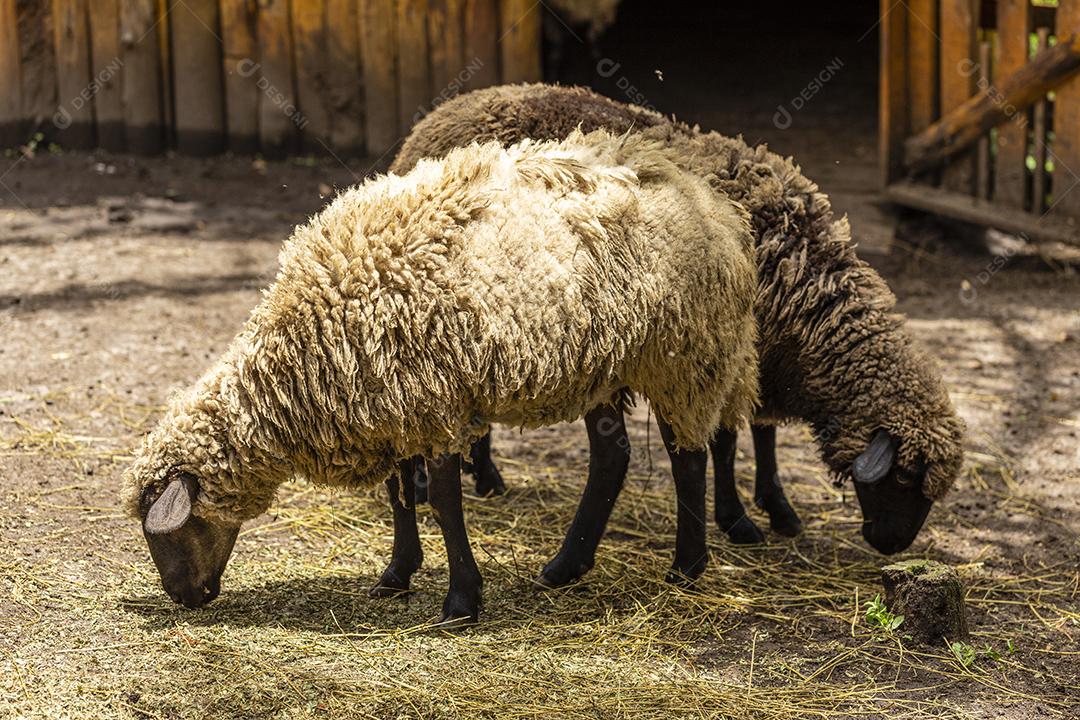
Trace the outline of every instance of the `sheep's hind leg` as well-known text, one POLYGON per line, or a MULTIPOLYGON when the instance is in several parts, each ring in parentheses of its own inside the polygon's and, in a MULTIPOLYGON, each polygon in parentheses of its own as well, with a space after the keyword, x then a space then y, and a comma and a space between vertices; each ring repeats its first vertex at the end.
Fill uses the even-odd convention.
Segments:
POLYGON ((393 512, 394 536, 391 561, 377 583, 369 592, 372 597, 387 597, 409 592, 411 577, 422 564, 423 556, 419 538, 414 500, 416 493, 414 480, 418 467, 423 468, 423 458, 414 458, 403 462, 399 465, 399 476, 390 477, 386 483, 393 512))
POLYGON ((470 452, 470 471, 475 479, 475 488, 476 494, 482 497, 505 494, 506 489, 505 484, 500 472, 491 457, 491 433, 489 432, 471 445, 470 452))
POLYGON ((447 553, 450 572, 449 590, 444 602, 441 622, 459 625, 477 622, 481 603, 482 578, 469 544, 462 508, 461 469, 461 457, 457 454, 441 456, 428 462, 428 473, 430 478, 429 499, 434 514, 441 528, 447 553))
POLYGON ((585 490, 571 526, 556 557, 545 566, 536 582, 543 587, 560 587, 578 579, 593 567, 596 549, 603 534, 612 509, 623 485, 629 463, 630 445, 626 430, 621 402, 616 405, 603 405, 589 412, 585 418, 590 444, 590 457, 589 472, 585 490))
POLYGON ((722 429, 717 431, 710 443, 713 458, 715 481, 715 520, 720 529, 725 532, 732 543, 740 545, 758 544, 764 542, 764 535, 748 515, 736 491, 735 472, 734 468, 737 433, 722 429))
POLYGON ((755 504, 769 515, 771 529, 778 534, 790 537, 798 535, 802 529, 802 524, 797 514, 789 503, 779 480, 776 456, 776 431, 775 426, 752 425, 756 462, 755 504))
POLYGON ((689 584, 703 572, 708 562, 708 554, 706 546, 706 485, 707 451, 694 451, 676 448, 674 434, 668 423, 658 416, 658 424, 671 462, 677 497, 677 527, 675 560, 666 578, 668 582, 679 584, 689 584))

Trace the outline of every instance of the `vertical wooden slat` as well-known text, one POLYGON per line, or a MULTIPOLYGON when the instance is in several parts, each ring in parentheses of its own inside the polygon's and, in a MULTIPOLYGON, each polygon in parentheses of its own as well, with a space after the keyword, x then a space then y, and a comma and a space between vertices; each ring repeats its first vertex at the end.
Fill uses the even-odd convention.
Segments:
MULTIPOLYGON (((1031 212, 1042 214, 1046 208, 1047 178, 1046 166, 1047 154, 1047 101, 1044 97, 1033 105, 1032 121, 1035 166, 1033 171, 1031 212)), ((1048 27, 1038 27, 1037 32, 1038 41, 1036 50, 1040 53, 1047 48, 1050 31, 1048 27)))
POLYGON ((436 96, 452 96, 459 81, 459 76, 464 71, 463 54, 463 21, 461 0, 429 0, 428 23, 429 50, 431 59, 432 87, 436 96))
POLYGON ((58 106, 56 75, 56 61, 53 26, 51 14, 51 3, 42 1, 27 3, 16 0, 16 19, 18 30, 19 50, 21 65, 21 104, 24 121, 20 141, 26 140, 30 131, 47 125, 51 129, 51 120, 58 106))
MULTIPOLYGON (((994 187, 993 195, 995 202, 1012 208, 1023 208, 1025 204, 1027 170, 1026 165, 1028 128, 1026 113, 1020 112, 997 128, 997 151, 995 160, 994 187)), ((1026 64, 1028 57, 1031 13, 1029 0, 997 0, 997 33, 998 43, 997 58, 993 73, 995 79, 1005 78, 1026 64)))
POLYGON ((270 155, 279 156, 295 150, 298 126, 303 124, 303 118, 296 111, 295 93, 292 80, 292 47, 289 23, 289 0, 261 0, 258 15, 257 34, 260 52, 259 85, 259 114, 260 142, 262 151, 270 155))
POLYGON ((256 21, 253 4, 246 0, 221 0, 220 10, 223 47, 223 72, 225 103, 225 122, 229 148, 232 152, 245 154, 257 152, 258 147, 258 50, 255 32, 256 21))
MULTIPOLYGON (((1063 216, 1080 219, 1080 78, 1075 77, 1055 92, 1054 117, 1055 139, 1051 148, 1054 167, 1052 194, 1054 203, 1052 211, 1063 216)), ((1059 0, 1056 21, 1056 36, 1065 37, 1080 31, 1080 0, 1059 0)))
POLYGON ((89 31, 85 0, 53 0, 53 17, 57 63, 58 108, 52 122, 59 132, 58 137, 61 144, 73 148, 90 148, 95 144, 92 99, 88 90, 91 76, 90 67, 89 31))
POLYGON ((367 149, 369 154, 380 155, 394 145, 398 138, 398 84, 396 76, 397 52, 395 24, 396 16, 393 0, 360 0, 359 30, 365 93, 364 101, 367 149))
POLYGON ((295 52, 297 99, 299 110, 303 118, 302 147, 307 152, 323 151, 330 144, 330 111, 328 104, 326 80, 327 64, 326 0, 302 0, 292 4, 293 33, 295 52))
POLYGON ((398 54, 399 109, 398 114, 400 136, 405 137, 415 122, 429 109, 432 97, 428 51, 426 19, 427 0, 398 0, 396 21, 398 54))
MULTIPOLYGON (((940 28, 941 42, 940 83, 940 102, 942 116, 969 99, 975 90, 976 63, 980 0, 942 0, 940 28)), ((974 156, 970 153, 963 153, 954 159, 943 169, 942 184, 946 189, 974 195, 974 156)))
POLYGON ((538 82, 541 78, 541 57, 540 34, 542 4, 531 0, 500 0, 499 7, 500 35, 499 40, 502 76, 502 82, 507 83, 538 82))
POLYGON ((498 18, 496 0, 464 0, 463 17, 464 30, 463 43, 463 58, 465 65, 471 68, 468 79, 465 84, 467 89, 472 90, 497 84, 499 79, 498 18))
POLYGON ((171 23, 171 13, 178 0, 157 0, 157 15, 158 21, 154 30, 157 35, 157 44, 160 60, 161 104, 162 122, 162 129, 165 147, 175 147, 175 107, 173 89, 173 61, 171 47, 170 27, 171 23))
POLYGON ((914 134, 928 127, 938 117, 938 23, 937 0, 907 0, 908 16, 909 105, 910 133, 914 134))
POLYGON ((156 11, 156 0, 120 0, 121 47, 124 63, 122 92, 124 107, 125 132, 127 149, 132 152, 144 154, 159 153, 163 147, 160 67, 158 37, 155 31, 156 11))
POLYGON ((334 152, 343 156, 362 152, 364 143, 363 128, 363 103, 362 70, 358 38, 357 0, 327 0, 327 72, 326 79, 331 114, 331 130, 330 143, 334 152))
MULTIPOLYGON (((976 144, 976 196, 982 199, 989 199, 991 180, 991 149, 989 135, 983 135, 976 144)), ((981 41, 979 48, 979 61, 977 78, 980 86, 986 87, 992 75, 992 47, 990 41, 981 41)))
POLYGON ((21 63, 16 8, 16 0, 0 0, 0 148, 13 147, 23 140, 23 123, 21 94, 21 63))
POLYGON ((91 38, 91 69, 94 80, 97 84, 94 99, 98 144, 105 149, 116 152, 124 151, 125 147, 121 70, 122 66, 120 40, 119 5, 117 0, 96 0, 89 15, 91 38))
POLYGON ((881 19, 880 25, 879 100, 879 154, 882 176, 882 186, 886 186, 903 176, 902 159, 903 141, 908 136, 907 89, 907 14, 901 5, 894 4, 892 0, 880 0, 879 10, 881 19))
POLYGON ((207 155, 221 152, 224 147, 224 98, 217 0, 184 0, 173 7, 170 18, 171 26, 173 72, 172 77, 175 104, 176 144, 178 152, 194 155, 207 155))

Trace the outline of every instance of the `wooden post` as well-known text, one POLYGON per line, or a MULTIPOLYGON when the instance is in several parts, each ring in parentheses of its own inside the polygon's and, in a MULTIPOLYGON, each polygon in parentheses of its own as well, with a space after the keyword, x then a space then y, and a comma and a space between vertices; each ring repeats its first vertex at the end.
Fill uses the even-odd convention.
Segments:
POLYGON ((463 20, 461 0, 430 0, 428 15, 428 33, 431 62, 432 86, 437 102, 453 96, 459 90, 459 86, 464 78, 463 45, 463 20))
POLYGON ((360 0, 359 32, 364 82, 364 100, 367 152, 372 155, 381 155, 392 147, 398 140, 398 85, 396 71, 397 50, 395 25, 396 17, 393 0, 360 0))
POLYGON ((398 53, 399 108, 398 112, 399 134, 402 138, 408 134, 413 124, 431 108, 432 94, 428 52, 426 18, 427 0, 398 0, 396 25, 397 31, 398 53))
MULTIPOLYGON (((997 129, 997 149, 995 167, 994 200, 1009 207, 1020 208, 1025 207, 1027 170, 1026 163, 1028 144, 1028 114, 1021 110, 1015 110, 1007 122, 997 129)), ((998 47, 997 62, 992 73, 996 84, 1001 79, 1013 74, 1028 62, 1029 36, 1031 29, 1031 15, 1030 0, 997 0, 997 29, 998 47)))
POLYGON ((126 147, 124 127, 122 88, 122 62, 120 42, 119 0, 97 0, 89 14, 91 41, 91 69, 95 87, 94 101, 98 142, 103 149, 121 153, 126 147))
POLYGON ((23 121, 21 97, 21 62, 16 9, 16 0, 0 0, 0 148, 9 148, 18 145, 23 139, 23 121))
MULTIPOLYGON (((1031 209, 1033 213, 1042 214, 1046 208, 1047 180, 1046 162, 1047 158, 1047 101, 1045 96, 1033 105, 1033 136, 1035 167, 1033 171, 1032 192, 1032 202, 1031 209)), ((1038 27, 1037 32, 1038 43, 1037 47, 1039 54, 1047 48, 1050 30, 1046 27, 1038 27)))
POLYGON ((225 98, 225 121, 229 150, 235 153, 248 154, 256 152, 258 148, 258 50, 255 29, 256 20, 253 5, 247 0, 221 0, 221 32, 223 43, 223 78, 225 98))
POLYGON ((175 103, 176 140, 178 152, 193 155, 208 155, 221 152, 224 147, 224 98, 217 0, 186 0, 173 6, 170 17, 171 27, 173 69, 172 78, 175 103))
POLYGON ((257 34, 260 51, 260 66, 258 75, 260 143, 263 152, 272 156, 279 156, 295 150, 298 131, 306 124, 303 116, 297 111, 292 76, 292 52, 289 22, 289 0, 261 0, 258 16, 257 34))
POLYGON ((53 22, 57 62, 58 107, 52 118, 53 124, 58 131, 58 141, 68 148, 85 149, 93 147, 95 143, 92 95, 90 91, 90 69, 89 28, 85 0, 53 0, 53 22))
POLYGON ((929 126, 938 116, 938 86, 939 74, 938 51, 938 25, 937 0, 908 0, 908 42, 909 132, 918 132, 929 126))
POLYGON ((160 20, 156 24, 155 31, 157 35, 160 60, 162 129, 165 148, 176 147, 175 126, 175 108, 172 77, 174 66, 171 50, 171 35, 170 30, 172 5, 177 0, 157 0, 157 16, 160 20))
POLYGON ((883 188, 902 176, 903 142, 908 133, 907 92, 907 14, 901 5, 895 4, 890 0, 880 0, 880 18, 879 109, 879 153, 883 188))
POLYGON ((499 9, 500 31, 499 39, 502 75, 502 82, 507 83, 538 82, 542 78, 540 34, 542 4, 529 0, 500 0, 499 9))
MULTIPOLYGON (((327 10, 325 0, 305 0, 292 3, 292 15, 295 49, 297 101, 300 113, 305 121, 301 138, 304 151, 325 153, 329 147, 331 119, 325 79, 328 67, 327 56, 327 10)), ((338 19, 331 18, 331 23, 337 23, 338 19)))
MULTIPOLYGON (((1052 213, 1080 220, 1080 77, 1074 77, 1056 91, 1054 107, 1055 140, 1051 148, 1054 167, 1052 194, 1052 213)), ((1080 0, 1059 0, 1056 21, 1056 34, 1059 41, 1073 33, 1080 35, 1080 0)))
MULTIPOLYGON (((945 114, 961 105, 971 97, 975 88, 977 45, 980 4, 979 0, 942 0, 940 30, 941 40, 940 89, 941 114, 945 114)), ((970 194, 974 194, 974 156, 969 152, 958 154, 943 170, 942 186, 950 190, 970 194)))
POLYGON ((498 17, 496 0, 464 0, 463 59, 466 67, 470 68, 468 79, 465 84, 467 89, 472 90, 497 84, 499 79, 498 17))
POLYGON ((330 142, 333 152, 343 157, 362 153, 364 148, 363 121, 363 91, 358 30, 358 0, 327 0, 327 59, 326 78, 331 126, 330 142))
POLYGON ((159 153, 163 148, 160 66, 158 37, 155 32, 156 10, 156 0, 120 0, 121 47, 124 63, 122 92, 124 109, 126 143, 128 151, 144 154, 159 153))
MULTIPOLYGON (((990 195, 991 177, 991 149, 989 131, 987 130, 977 139, 976 160, 976 196, 983 200, 988 200, 990 195)), ((989 41, 982 41, 979 46, 979 61, 977 74, 979 85, 983 87, 988 87, 990 82, 992 69, 992 48, 989 41)))

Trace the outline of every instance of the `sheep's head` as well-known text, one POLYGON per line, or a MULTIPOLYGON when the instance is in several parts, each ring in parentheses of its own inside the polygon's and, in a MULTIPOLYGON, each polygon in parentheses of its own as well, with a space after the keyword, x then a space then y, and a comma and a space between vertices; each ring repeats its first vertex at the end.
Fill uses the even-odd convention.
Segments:
POLYGON ((192 509, 199 490, 197 479, 189 473, 175 472, 170 474, 163 491, 159 486, 149 485, 142 492, 138 506, 144 535, 166 592, 174 601, 189 608, 197 608, 215 599, 220 591, 220 579, 232 551, 240 526, 208 520, 193 514, 192 509))

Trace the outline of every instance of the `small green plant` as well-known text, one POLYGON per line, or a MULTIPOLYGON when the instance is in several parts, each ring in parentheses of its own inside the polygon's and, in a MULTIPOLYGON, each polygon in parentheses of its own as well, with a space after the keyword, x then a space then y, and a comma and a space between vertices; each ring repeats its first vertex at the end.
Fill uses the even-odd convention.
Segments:
POLYGON ((1016 648, 1011 638, 1007 639, 1006 646, 1006 654, 1011 655, 1015 654, 1016 648))
POLYGON ((972 646, 964 642, 957 641, 950 644, 950 648, 954 656, 963 668, 967 669, 972 667, 975 663, 977 658, 977 652, 972 646))
POLYGON ((904 619, 903 615, 897 615, 889 611, 887 607, 878 593, 873 600, 865 603, 866 612, 865 617, 868 624, 877 629, 880 629, 890 633, 896 630, 903 623, 904 619))

